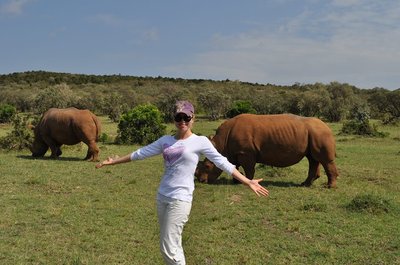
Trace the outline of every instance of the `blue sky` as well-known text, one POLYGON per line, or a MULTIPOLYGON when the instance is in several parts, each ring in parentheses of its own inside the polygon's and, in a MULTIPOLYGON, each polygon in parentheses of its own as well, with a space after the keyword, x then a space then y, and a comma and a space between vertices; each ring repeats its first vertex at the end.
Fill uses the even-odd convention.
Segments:
POLYGON ((400 0, 230 0, 142 0, 67 0, 0 0, 0 74, 38 70, 73 73, 94 74, 121 74, 125 75, 223 80, 227 79, 266 84, 289 85, 296 83, 328 83, 336 81, 368 89, 376 87, 391 89, 400 89, 400 0))

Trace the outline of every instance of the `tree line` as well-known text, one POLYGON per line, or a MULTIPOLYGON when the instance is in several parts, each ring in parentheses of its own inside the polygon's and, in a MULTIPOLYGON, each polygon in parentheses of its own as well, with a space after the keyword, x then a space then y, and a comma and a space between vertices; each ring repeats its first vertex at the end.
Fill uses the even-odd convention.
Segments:
POLYGON ((136 106, 144 104, 153 104, 163 113, 165 122, 171 121, 170 113, 176 100, 185 99, 192 101, 198 113, 207 118, 213 120, 230 117, 242 112, 248 112, 262 114, 292 113, 303 116, 314 116, 329 122, 336 122, 353 118, 361 113, 375 119, 379 119, 386 123, 392 123, 400 121, 400 89, 392 91, 383 88, 361 89, 346 83, 332 82, 328 84, 319 83, 309 84, 301 84, 297 83, 290 86, 282 86, 270 84, 263 84, 226 80, 220 81, 201 79, 191 79, 156 77, 141 77, 118 75, 91 75, 47 72, 43 71, 34 71, 0 75, 0 105, 6 105, 13 106, 19 112, 28 112, 40 114, 51 107, 75 107, 83 109, 89 109, 99 115, 108 115, 113 121, 118 121, 120 116, 136 106))

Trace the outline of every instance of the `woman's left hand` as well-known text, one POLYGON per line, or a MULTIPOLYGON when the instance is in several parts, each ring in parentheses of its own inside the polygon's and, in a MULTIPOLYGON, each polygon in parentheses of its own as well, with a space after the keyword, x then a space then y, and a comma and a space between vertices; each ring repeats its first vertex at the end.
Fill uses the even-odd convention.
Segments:
POLYGON ((104 166, 105 165, 112 165, 115 160, 118 159, 118 156, 113 156, 115 157, 109 157, 105 160, 102 162, 95 165, 96 168, 100 168, 104 166))
POLYGON ((248 182, 248 186, 259 196, 269 196, 269 191, 259 184, 263 179, 253 179, 248 182))

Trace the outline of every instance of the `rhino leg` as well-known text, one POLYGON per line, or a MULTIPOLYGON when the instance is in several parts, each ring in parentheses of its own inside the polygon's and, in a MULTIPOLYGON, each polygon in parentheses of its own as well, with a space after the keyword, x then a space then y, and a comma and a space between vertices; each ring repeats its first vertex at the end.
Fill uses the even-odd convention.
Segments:
POLYGON ((338 174, 339 176, 338 171, 336 165, 334 161, 330 161, 329 163, 323 164, 323 166, 327 175, 328 179, 328 188, 335 188, 336 186, 336 181, 338 174))
POLYGON ((87 156, 86 154, 85 160, 92 161, 99 161, 98 156, 99 152, 99 148, 97 146, 95 141, 89 141, 91 142, 87 143, 88 147, 87 156))
POLYGON ((61 146, 59 146, 61 145, 57 146, 56 151, 56 156, 58 157, 62 155, 61 146))
POLYGON ((61 154, 62 153, 59 147, 57 146, 50 146, 51 152, 51 156, 49 157, 54 158, 58 158, 61 154))
POLYGON ((238 156, 238 164, 240 164, 244 170, 245 171, 245 175, 248 179, 252 180, 254 178, 255 170, 255 166, 256 164, 255 159, 253 156, 246 154, 240 154, 242 155, 238 156))
POLYGON ((245 176, 249 179, 252 180, 254 178, 255 170, 255 163, 252 165, 243 165, 243 168, 245 172, 245 176))
POLYGON ((308 177, 307 178, 301 185, 303 186, 307 186, 307 187, 311 186, 314 181, 320 177, 320 163, 310 156, 307 156, 309 163, 308 177))
POLYGON ((59 157, 62 153, 60 147, 61 145, 56 143, 52 138, 48 137, 43 137, 44 142, 48 145, 51 151, 51 158, 55 158, 59 157))

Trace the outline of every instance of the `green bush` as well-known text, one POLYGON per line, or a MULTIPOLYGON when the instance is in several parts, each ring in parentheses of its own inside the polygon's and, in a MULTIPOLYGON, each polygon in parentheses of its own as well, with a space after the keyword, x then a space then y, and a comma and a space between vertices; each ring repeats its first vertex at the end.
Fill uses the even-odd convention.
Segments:
POLYGON ((340 132, 342 134, 350 134, 366 136, 377 137, 385 137, 389 134, 383 132, 379 132, 376 125, 371 125, 369 121, 369 113, 366 111, 362 109, 356 108, 358 109, 354 109, 351 115, 353 119, 348 121, 344 122, 340 132))
POLYGON ((78 97, 74 93, 67 84, 62 84, 48 87, 40 91, 36 96, 34 100, 34 112, 37 114, 41 114, 51 108, 65 108, 75 106, 77 101, 78 101, 78 97))
POLYGON ((240 114, 247 113, 256 114, 257 112, 252 106, 251 102, 243 100, 237 100, 239 101, 235 101, 231 109, 226 113, 227 118, 232 118, 240 114))
POLYGON ((123 112, 129 110, 128 106, 124 101, 124 100, 123 96, 115 92, 111 93, 106 97, 104 99, 103 113, 108 115, 109 118, 114 122, 118 122, 123 112))
POLYGON ((20 150, 28 148, 32 145, 33 139, 33 131, 29 128, 30 122, 30 116, 26 116, 19 114, 14 115, 12 120, 13 130, 4 137, 0 138, 0 147, 4 149, 11 150, 20 150))
POLYGON ((209 89, 204 92, 199 94, 197 98, 197 101, 201 104, 210 120, 217 120, 225 115, 227 111, 230 104, 230 97, 222 92, 222 91, 217 90, 209 89))
POLYGON ((15 107, 8 104, 4 104, 0 105, 0 123, 6 123, 10 122, 12 118, 16 113, 16 109, 15 107))
POLYGON ((175 103, 180 100, 184 100, 181 98, 185 98, 185 95, 190 94, 184 90, 179 92, 178 93, 176 88, 167 87, 158 97, 158 99, 155 104, 156 104, 157 108, 163 113, 165 123, 169 123, 174 122, 173 115, 175 107, 175 103))
POLYGON ((109 138, 108 134, 104 133, 102 133, 99 138, 99 142, 104 143, 108 142, 110 137, 109 138))
POLYGON ((349 120, 351 121, 344 122, 340 132, 342 134, 350 134, 366 136, 377 137, 384 137, 388 136, 388 133, 386 133, 378 131, 376 124, 372 125, 368 122, 370 121, 362 121, 362 122, 355 120, 349 120))
POLYGON ((155 106, 150 104, 140 105, 134 108, 126 113, 122 114, 118 126, 118 133, 117 137, 116 142, 120 144, 148 144, 156 140, 160 137, 166 133, 166 127, 163 123, 163 116, 159 110, 155 106))

